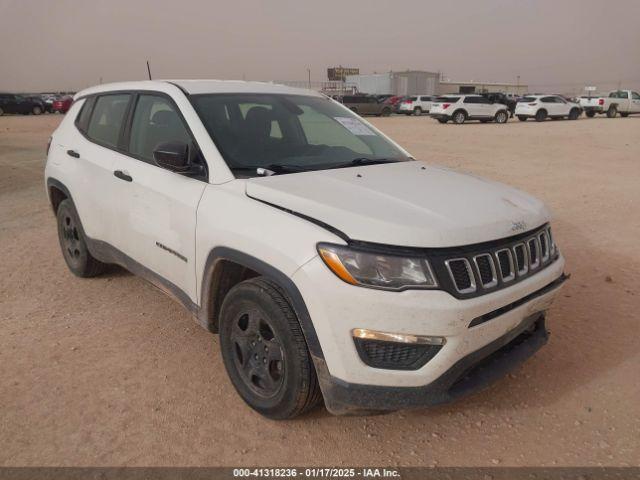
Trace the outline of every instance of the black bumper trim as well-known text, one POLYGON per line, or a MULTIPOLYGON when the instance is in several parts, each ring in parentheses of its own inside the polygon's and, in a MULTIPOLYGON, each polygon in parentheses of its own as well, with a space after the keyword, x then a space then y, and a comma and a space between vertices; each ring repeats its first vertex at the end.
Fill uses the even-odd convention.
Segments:
POLYGON ((570 276, 563 273, 562 275, 555 280, 544 287, 522 298, 502 307, 480 316, 473 319, 467 327, 471 328, 498 317, 534 299, 550 292, 554 290, 564 283, 570 276))
POLYGON ((436 380, 426 386, 414 387, 391 387, 348 383, 333 377, 324 382, 323 392, 327 409, 335 414, 357 414, 372 411, 396 410, 430 406, 449 402, 486 387, 525 361, 544 345, 548 339, 548 333, 545 327, 545 318, 543 313, 537 313, 523 320, 519 326, 480 349, 461 359, 436 380))

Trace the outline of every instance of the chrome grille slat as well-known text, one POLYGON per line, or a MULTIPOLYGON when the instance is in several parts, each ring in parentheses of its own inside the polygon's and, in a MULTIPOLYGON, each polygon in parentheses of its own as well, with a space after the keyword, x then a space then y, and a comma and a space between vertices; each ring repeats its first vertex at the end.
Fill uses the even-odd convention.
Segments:
POLYGON ((485 254, 480 254, 473 257, 474 263, 477 269, 478 277, 483 288, 491 288, 497 285, 498 281, 497 277, 496 270, 493 258, 489 253, 483 253, 485 254), (490 270, 490 274, 491 278, 487 282, 483 277, 483 272, 486 267, 483 265, 483 261, 488 262, 487 264, 490 270))
POLYGON ((466 258, 455 258, 444 261, 455 287, 458 292, 463 294, 476 292, 476 287, 475 278, 469 262, 466 258), (460 264, 464 265, 465 271, 466 269, 467 278, 463 277, 462 272, 458 270, 460 268, 460 264))
POLYGON ((537 269, 540 265, 540 246, 537 237, 533 237, 535 238, 528 239, 526 243, 527 247, 527 251, 529 260, 529 269, 533 270, 537 269))
POLYGON ((500 271, 501 277, 503 282, 509 282, 515 279, 515 271, 513 257, 511 250, 507 248, 496 251, 496 256, 500 267, 500 271), (506 276, 502 267, 503 265, 503 260, 501 259, 503 252, 507 257, 507 268, 509 273, 506 276))
POLYGON ((527 253, 527 249, 524 243, 519 243, 513 246, 513 251, 515 263, 516 271, 519 276, 522 276, 527 274, 529 270, 529 262, 527 253))

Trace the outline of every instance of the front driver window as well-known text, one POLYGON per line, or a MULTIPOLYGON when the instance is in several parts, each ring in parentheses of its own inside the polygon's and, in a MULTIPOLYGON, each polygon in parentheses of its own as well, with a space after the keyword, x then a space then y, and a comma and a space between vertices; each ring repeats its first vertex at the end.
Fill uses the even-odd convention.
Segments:
POLYGON ((150 163, 154 163, 153 152, 160 143, 177 141, 187 143, 191 148, 191 138, 181 118, 172 103, 163 96, 143 94, 139 96, 132 122, 129 152, 150 163))

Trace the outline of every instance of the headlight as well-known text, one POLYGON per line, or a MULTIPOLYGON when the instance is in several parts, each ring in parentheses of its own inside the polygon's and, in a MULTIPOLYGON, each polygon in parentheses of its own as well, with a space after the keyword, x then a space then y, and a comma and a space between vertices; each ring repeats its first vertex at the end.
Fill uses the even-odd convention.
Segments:
POLYGON ((355 250, 348 247, 328 244, 319 244, 318 249, 320 256, 331 271, 344 281, 350 284, 390 290, 400 290, 408 288, 436 288, 438 284, 429 264, 426 259, 393 255, 355 250))

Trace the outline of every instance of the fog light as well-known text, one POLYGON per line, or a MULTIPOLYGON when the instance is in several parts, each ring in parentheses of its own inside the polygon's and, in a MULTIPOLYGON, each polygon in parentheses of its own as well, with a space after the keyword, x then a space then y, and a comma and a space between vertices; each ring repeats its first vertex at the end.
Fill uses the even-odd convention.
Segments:
POLYGON ((429 336, 406 334, 388 333, 365 329, 358 328, 351 331, 355 338, 373 340, 424 345, 444 345, 446 341, 445 337, 429 336))
POLYGON ((352 332, 356 349, 361 360, 367 365, 374 368, 394 370, 416 370, 422 367, 440 351, 445 342, 445 338, 441 337, 426 336, 399 334, 380 332, 364 329, 354 329, 352 332))

